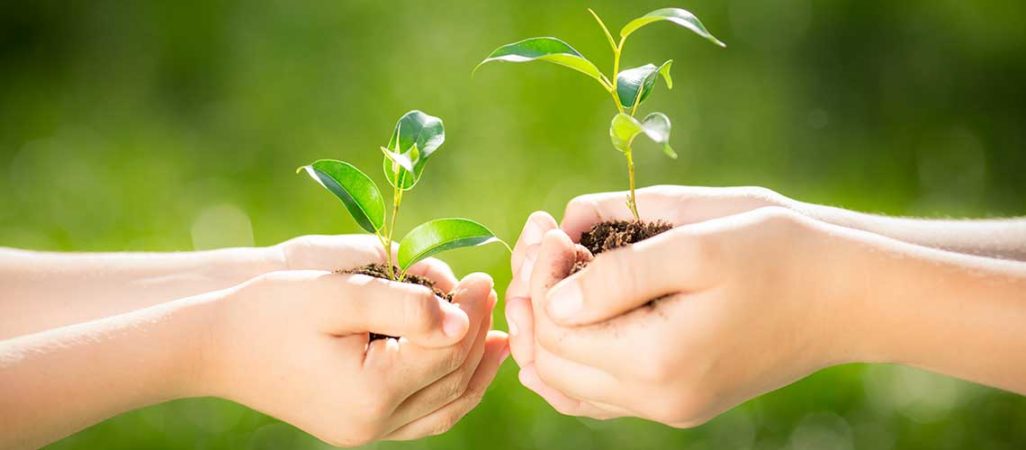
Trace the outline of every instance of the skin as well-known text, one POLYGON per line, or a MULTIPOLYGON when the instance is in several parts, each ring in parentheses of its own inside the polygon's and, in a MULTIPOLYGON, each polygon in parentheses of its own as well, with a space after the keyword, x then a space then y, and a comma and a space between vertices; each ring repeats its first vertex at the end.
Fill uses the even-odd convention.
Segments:
MULTIPOLYGON (((295 238, 272 247, 223 249, 210 251, 171 253, 65 253, 39 252, 0 248, 0 318, 0 339, 107 317, 182 298, 231 287, 266 273, 284 270, 336 270, 384 260, 384 254, 379 242, 372 236, 360 235, 324 236, 314 235, 295 238)), ((441 261, 430 258, 412 267, 411 272, 436 280, 444 291, 455 285, 452 271, 441 261)))
MULTIPOLYGON (((381 439, 404 440, 445 432, 478 403, 509 349, 505 333, 489 330, 496 298, 490 277, 474 273, 457 283, 448 268, 436 260, 418 266, 417 273, 433 278, 441 289, 455 293, 452 305, 434 296, 428 288, 357 275, 342 275, 323 270, 300 270, 308 266, 342 267, 380 261, 383 253, 364 244, 364 238, 308 237, 265 250, 289 270, 266 273, 230 287, 165 301, 160 298, 213 287, 218 271, 248 269, 246 258, 233 259, 252 249, 172 255, 162 262, 160 255, 109 255, 111 267, 103 267, 104 256, 71 256, 65 261, 52 254, 3 253, 4 308, 14 308, 6 292, 16 292, 20 301, 35 300, 25 278, 36 279, 41 302, 61 300, 64 307, 82 310, 61 316, 65 325, 47 329, 53 322, 43 317, 19 322, 13 329, 43 329, 0 341, 0 448, 36 448, 124 411, 178 398, 214 396, 236 401, 286 421, 335 446, 357 446, 381 439), (101 291, 106 282, 117 301, 75 295, 101 291), (34 257, 59 263, 51 278, 34 257), (368 332, 404 337, 368 343, 368 332), (14 261, 23 255, 33 260, 20 267, 14 261), (142 300, 130 302, 131 289, 137 290, 142 300), (60 284, 82 282, 82 290, 60 284)), ((249 261, 255 269, 264 267, 263 261, 249 261)))
POLYGON ((620 193, 580 197, 569 204, 561 229, 547 213, 532 214, 513 257, 515 277, 506 295, 513 356, 521 366, 520 380, 563 413, 600 418, 637 416, 676 427, 695 426, 746 400, 795 381, 825 367, 854 362, 882 362, 909 365, 1026 395, 1026 388, 1026 264, 1014 260, 1026 246, 1023 220, 959 222, 949 227, 921 220, 880 218, 789 201, 764 189, 659 187, 639 190, 643 218, 669 220, 677 228, 638 244, 598 255, 582 272, 568 276, 575 256, 590 256, 572 240, 598 220, 629 218, 620 193), (909 231, 918 223, 922 233, 909 231), (916 237, 913 243, 897 237, 916 237))

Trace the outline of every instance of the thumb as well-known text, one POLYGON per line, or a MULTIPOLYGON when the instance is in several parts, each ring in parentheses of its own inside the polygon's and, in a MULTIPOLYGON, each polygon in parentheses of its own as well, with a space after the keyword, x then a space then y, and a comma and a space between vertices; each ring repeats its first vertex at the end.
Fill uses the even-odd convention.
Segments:
POLYGON ((679 264, 694 264, 694 261, 684 262, 675 256, 674 248, 680 245, 678 239, 671 239, 675 233, 682 238, 682 234, 671 231, 640 243, 603 253, 595 257, 586 268, 559 283, 547 292, 545 302, 548 315, 558 324, 565 326, 584 325, 604 321, 620 315, 643 305, 654 299, 680 290, 679 264))

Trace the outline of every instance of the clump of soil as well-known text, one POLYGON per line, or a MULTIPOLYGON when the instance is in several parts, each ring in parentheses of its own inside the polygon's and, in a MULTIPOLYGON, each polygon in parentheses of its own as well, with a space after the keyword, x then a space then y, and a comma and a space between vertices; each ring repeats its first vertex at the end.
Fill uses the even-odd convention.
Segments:
MULTIPOLYGON (((360 274, 390 280, 387 267, 385 264, 374 263, 376 264, 369 264, 352 269, 336 271, 337 273, 348 274, 360 274)), ((402 282, 421 285, 427 287, 433 291, 435 295, 447 301, 452 302, 453 295, 442 291, 436 287, 434 281, 418 275, 407 274, 402 282)), ((370 342, 381 339, 398 339, 398 337, 378 334, 374 333, 370 333, 370 342)), ((402 271, 398 267, 393 266, 394 273, 399 273, 402 271)))
MULTIPOLYGON (((592 228, 581 235, 580 244, 589 250, 593 256, 603 252, 622 247, 642 241, 672 229, 672 225, 662 221, 655 222, 621 221, 608 221, 595 224, 592 228)), ((587 266, 589 261, 578 259, 575 263, 571 273, 575 273, 587 266)))

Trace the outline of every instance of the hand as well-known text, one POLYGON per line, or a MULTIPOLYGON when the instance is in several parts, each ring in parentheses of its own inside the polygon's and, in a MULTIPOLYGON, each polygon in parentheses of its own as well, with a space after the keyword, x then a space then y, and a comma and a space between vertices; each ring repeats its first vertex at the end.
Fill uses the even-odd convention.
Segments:
POLYGON ((456 286, 452 305, 440 299, 424 287, 381 280, 359 275, 342 275, 316 271, 270 273, 231 291, 222 301, 217 320, 211 324, 210 349, 198 375, 203 393, 235 400, 286 421, 334 445, 356 446, 380 439, 410 439, 446 431, 478 403, 506 354, 507 342, 504 333, 489 331, 495 299, 491 279, 481 273, 469 276, 456 286), (399 340, 383 339, 368 343, 368 331, 403 337, 399 340))
MULTIPOLYGON (((533 363, 533 323, 529 283, 542 238, 546 232, 560 228, 576 242, 582 233, 595 224, 607 220, 631 220, 632 216, 625 205, 626 191, 577 196, 567 205, 561 228, 547 212, 535 212, 529 217, 513 251, 511 262, 513 277, 506 292, 506 314, 510 327, 510 345, 513 357, 522 368, 533 363)), ((751 187, 711 188, 663 185, 643 188, 637 191, 639 210, 647 220, 668 222, 675 226, 713 219, 768 206, 788 206, 796 210, 798 203, 765 188, 751 187)))
MULTIPOLYGON (((271 247, 272 251, 280 255, 282 270, 318 270, 333 271, 350 269, 373 263, 384 263, 386 258, 380 241, 373 235, 363 234, 359 235, 310 235, 297 237, 271 247)), ((456 278, 447 264, 435 258, 426 258, 416 264, 410 269, 410 273, 427 277, 440 283, 439 288, 444 291, 450 290, 454 284, 448 281, 456 278)), ((396 243, 393 252, 399 247, 396 243)))
POLYGON ((762 208, 750 212, 677 228, 632 246, 600 254, 584 270, 568 278, 577 250, 567 234, 552 228, 544 235, 530 279, 535 345, 525 359, 524 348, 531 345, 514 338, 514 353, 522 367, 521 381, 563 413, 601 418, 637 416, 679 427, 694 426, 747 399, 786 384, 823 367, 854 358, 853 345, 836 342, 856 320, 840 311, 852 311, 844 305, 855 297, 845 283, 837 283, 851 268, 841 264, 845 240, 834 236, 846 230, 815 222, 781 208, 762 208))

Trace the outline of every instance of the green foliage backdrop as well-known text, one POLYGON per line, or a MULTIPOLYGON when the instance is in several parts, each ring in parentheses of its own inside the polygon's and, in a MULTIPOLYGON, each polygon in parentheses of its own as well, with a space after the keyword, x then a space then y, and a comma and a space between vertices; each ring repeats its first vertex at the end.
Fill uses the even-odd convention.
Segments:
MULTIPOLYGON (((939 216, 1026 215, 1026 3, 1000 0, 800 0, 562 1, 381 1, 189 0, 152 2, 15 0, 0 4, 0 245, 64 251, 176 250, 275 243, 300 234, 361 231, 321 189, 294 173, 294 168, 319 158, 342 158, 361 167, 377 167, 396 116, 420 108, 445 120, 448 138, 425 181, 407 199, 400 229, 441 215, 474 217, 507 239, 515 239, 523 219, 535 208, 559 212, 577 194, 626 188, 623 160, 608 142, 609 98, 580 74, 547 65, 485 66, 471 79, 470 70, 497 45, 530 36, 556 34, 606 69, 608 45, 584 8, 594 7, 613 28, 648 10, 673 5, 691 9, 729 48, 721 49, 667 26, 651 26, 632 37, 624 62, 628 67, 673 58, 675 90, 653 97, 648 108, 672 115, 678 161, 669 161, 653 146, 637 148, 639 184, 763 185, 805 200, 892 214, 939 216)), ((1026 441, 1026 399, 910 369, 858 366, 834 368, 744 405, 696 429, 682 431, 634 420, 598 422, 560 416, 517 383, 515 366, 508 362, 481 405, 449 434, 415 443, 383 443, 379 448, 756 448, 760 449, 1021 448, 1026 441)), ((286 425, 228 402, 196 398, 124 414, 55 444, 52 448, 317 448, 323 444, 286 425)), ((494 274, 501 290, 509 280, 508 256, 497 246, 446 255, 460 274, 482 270, 494 274)))

